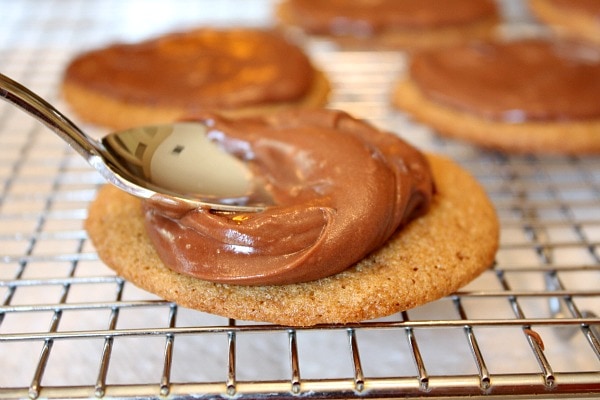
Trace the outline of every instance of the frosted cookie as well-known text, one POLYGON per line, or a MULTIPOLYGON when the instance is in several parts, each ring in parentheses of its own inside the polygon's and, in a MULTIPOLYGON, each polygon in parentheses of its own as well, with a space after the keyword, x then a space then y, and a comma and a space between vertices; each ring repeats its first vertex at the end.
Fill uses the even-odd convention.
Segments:
POLYGON ((151 201, 143 202, 108 185, 102 188, 90 207, 86 228, 102 260, 120 275, 142 288, 183 306, 232 318, 301 326, 329 323, 348 323, 385 316, 448 295, 477 276, 492 264, 498 244, 498 223, 494 209, 481 186, 454 162, 432 155, 426 157, 396 136, 382 132, 343 113, 323 109, 322 111, 283 113, 273 117, 250 120, 218 120, 219 130, 239 141, 237 129, 245 124, 249 127, 240 135, 247 138, 258 159, 259 171, 273 183, 277 207, 254 214, 213 214, 202 210, 162 209, 151 201), (322 140, 338 141, 341 154, 330 156, 363 160, 360 185, 350 185, 342 178, 350 172, 334 166, 316 150, 322 140), (271 165, 292 147, 295 156, 271 165), (342 204, 353 195, 360 196, 355 204, 342 204), (259 136, 268 138, 264 143, 251 135, 256 131, 259 136), (290 141, 288 147, 275 144, 278 140, 290 141), (299 168, 303 171, 299 174, 289 174, 299 168), (345 258, 340 266, 336 258, 345 258))
POLYGON ((328 81, 324 74, 313 66, 302 50, 274 32, 250 29, 221 30, 206 28, 191 31, 169 34, 139 43, 117 44, 84 53, 72 60, 65 71, 62 86, 65 99, 80 117, 90 122, 117 129, 163 122, 169 122, 212 109, 233 117, 266 113, 289 107, 318 107, 325 104, 330 90, 328 81))
POLYGON ((351 46, 360 45, 393 48, 414 49, 437 46, 444 46, 460 43, 468 40, 489 38, 493 35, 499 19, 497 8, 492 0, 449 0, 445 1, 427 0, 378 0, 374 1, 334 0, 330 1, 308 0, 284 0, 278 5, 277 16, 283 25, 296 27, 308 34, 333 38, 342 44, 351 46))
POLYGON ((410 113, 417 119, 433 127, 439 134, 472 142, 485 147, 503 151, 526 153, 589 154, 600 152, 600 103, 597 98, 600 91, 600 51, 590 47, 533 40, 504 43, 476 43, 414 55, 406 77, 400 80, 393 93, 393 102, 397 107, 410 113))
POLYGON ((538 19, 546 24, 561 36, 566 36, 575 39, 582 39, 593 43, 600 44, 600 2, 596 0, 529 0, 530 8, 533 13, 538 19))

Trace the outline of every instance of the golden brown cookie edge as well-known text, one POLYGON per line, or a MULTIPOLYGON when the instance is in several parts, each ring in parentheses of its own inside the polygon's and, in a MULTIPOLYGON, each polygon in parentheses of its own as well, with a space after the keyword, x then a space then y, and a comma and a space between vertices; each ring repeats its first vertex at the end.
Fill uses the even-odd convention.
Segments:
MULTIPOLYGON (((93 90, 71 81, 66 74, 61 84, 61 92, 69 107, 78 117, 87 122, 111 128, 116 130, 152 124, 169 123, 185 118, 193 117, 186 109, 174 107, 155 106, 133 102, 127 102, 93 90)), ((286 108, 298 107, 303 108, 315 108, 322 107, 327 104, 331 89, 329 80, 325 73, 318 69, 314 69, 314 78, 311 86, 304 96, 294 101, 266 103, 232 109, 199 110, 199 112, 210 111, 219 113, 227 117, 236 118, 264 115, 276 112, 286 108)))
POLYGON ((275 7, 275 15, 281 30, 293 29, 296 34, 300 33, 305 37, 313 37, 331 40, 346 49, 393 50, 417 51, 425 49, 457 45, 472 40, 488 40, 494 38, 498 35, 499 16, 497 15, 470 23, 466 23, 460 26, 455 26, 432 29, 407 30, 395 29, 386 30, 378 34, 366 36, 322 34, 307 32, 303 26, 295 19, 288 0, 283 0, 275 7))
POLYGON ((529 0, 529 8, 535 17, 550 28, 559 36, 589 41, 596 44, 600 44, 600 22, 595 17, 576 10, 567 10, 553 6, 548 0, 529 0))
POLYGON ((469 142, 485 148, 505 152, 527 154, 556 154, 579 155, 596 154, 600 153, 600 120, 545 122, 509 123, 484 119, 469 113, 447 107, 428 99, 421 91, 416 83, 409 78, 404 78, 397 82, 392 94, 392 102, 398 109, 406 112, 420 122, 430 126, 440 135, 469 142))

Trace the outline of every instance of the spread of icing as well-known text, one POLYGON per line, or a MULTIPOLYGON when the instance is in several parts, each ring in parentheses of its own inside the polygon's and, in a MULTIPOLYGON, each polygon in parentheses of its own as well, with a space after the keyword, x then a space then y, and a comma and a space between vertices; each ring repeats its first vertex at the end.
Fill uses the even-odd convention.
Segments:
POLYGON ((418 0, 332 0, 328 1, 312 0, 289 0, 290 9, 295 20, 309 32, 325 34, 329 33, 342 34, 367 34, 388 29, 429 29, 476 22, 496 16, 496 7, 493 1, 487 0, 418 0))
POLYGON ((523 40, 506 43, 475 43, 455 48, 436 50, 415 55, 410 66, 411 78, 426 96, 438 103, 475 114, 485 118, 510 122, 600 119, 600 102, 597 97, 600 92, 600 51, 582 44, 568 43, 555 43, 539 40, 523 40))
MULTIPOLYGON (((596 0, 551 0, 550 2, 554 4, 555 6, 570 10, 581 12, 588 13, 596 17, 600 18, 600 2, 596 0)), ((600 19, 598 22, 600 23, 600 19)))
POLYGON ((267 189, 274 200, 274 205, 259 213, 232 213, 212 212, 175 203, 168 205, 151 199, 144 202, 145 222, 151 240, 159 255, 168 267, 180 273, 215 282, 251 285, 287 284, 314 280, 341 272, 383 244, 401 226, 425 211, 431 201, 433 183, 428 164, 422 154, 395 135, 383 132, 340 111, 326 110, 293 110, 267 117, 230 120, 212 114, 198 118, 209 127, 208 136, 225 150, 245 161, 256 176, 264 180, 267 189))
POLYGON ((65 76, 70 80, 119 99, 145 104, 176 106, 186 109, 191 113, 213 107, 228 108, 283 101, 293 101, 304 96, 309 90, 314 77, 314 70, 308 58, 301 50, 274 32, 250 29, 221 30, 205 28, 181 33, 174 33, 142 42, 116 44, 80 55, 69 65, 65 76))

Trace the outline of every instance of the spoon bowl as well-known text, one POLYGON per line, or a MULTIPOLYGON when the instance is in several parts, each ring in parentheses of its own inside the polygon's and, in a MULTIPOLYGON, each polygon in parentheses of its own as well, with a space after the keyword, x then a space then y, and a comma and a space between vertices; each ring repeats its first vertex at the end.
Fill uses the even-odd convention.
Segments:
POLYGON ((183 202, 190 206, 225 212, 258 212, 270 205, 271 200, 244 162, 222 149, 207 137, 208 127, 200 122, 183 122, 139 127, 109 134, 98 141, 87 135, 65 116, 42 98, 18 82, 0 74, 0 97, 39 120, 64 140, 75 150, 111 184, 137 197, 170 203, 183 202))

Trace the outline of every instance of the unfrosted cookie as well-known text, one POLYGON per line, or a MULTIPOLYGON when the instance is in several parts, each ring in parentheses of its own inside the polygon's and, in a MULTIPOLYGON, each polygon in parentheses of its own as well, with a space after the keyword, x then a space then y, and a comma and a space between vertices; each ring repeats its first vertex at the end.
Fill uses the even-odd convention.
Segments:
POLYGON ((394 90, 392 101, 400 109, 406 111, 419 121, 431 126, 441 135, 464 140, 495 150, 524 153, 592 154, 600 152, 600 103, 597 98, 600 91, 600 51, 588 46, 538 40, 520 40, 506 43, 477 43, 419 53, 413 56, 406 76, 400 79, 394 90))
POLYGON ((379 0, 375 1, 335 0, 328 1, 312 0, 285 0, 278 4, 277 15, 283 26, 295 27, 310 35, 332 38, 344 46, 361 46, 391 48, 414 49, 452 45, 470 40, 493 37, 499 19, 497 7, 492 0, 448 0, 444 1, 430 0, 379 0))
POLYGON ((559 35, 589 41, 593 43, 600 44, 600 1, 594 0, 530 0, 529 4, 532 12, 540 20, 545 23, 559 35))
POLYGON ((298 326, 332 323, 348 323, 385 316, 446 296, 472 280, 492 264, 498 244, 498 221, 493 207, 481 186, 465 171, 448 159, 432 155, 428 157, 436 184, 436 191, 429 211, 394 234, 385 245, 348 269, 333 276, 305 283, 267 286, 247 286, 213 283, 173 272, 162 263, 150 242, 145 228, 141 201, 109 185, 103 187, 90 207, 86 228, 102 260, 119 274, 136 285, 165 299, 187 307, 232 318, 298 326))
POLYGON ((328 79, 320 70, 316 69, 303 51, 275 32, 253 29, 222 29, 204 28, 195 30, 168 34, 142 42, 115 44, 81 54, 70 62, 64 74, 62 88, 65 99, 80 117, 90 122, 116 129, 172 121, 207 111, 217 111, 223 115, 234 117, 268 113, 289 107, 320 107, 326 103, 330 89, 328 79))

